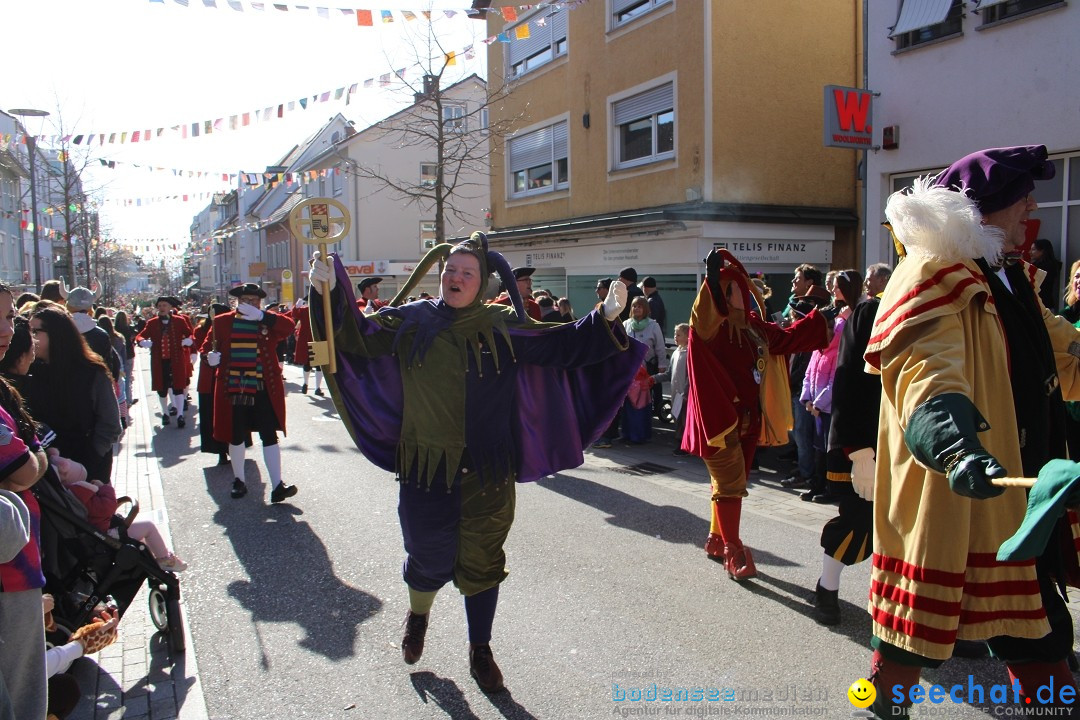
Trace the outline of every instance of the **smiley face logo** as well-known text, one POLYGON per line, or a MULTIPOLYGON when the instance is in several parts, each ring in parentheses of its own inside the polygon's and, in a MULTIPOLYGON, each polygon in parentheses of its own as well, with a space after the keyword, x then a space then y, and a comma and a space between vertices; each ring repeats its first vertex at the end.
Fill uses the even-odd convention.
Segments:
POLYGON ((873 684, 865 679, 860 678, 849 687, 847 695, 849 700, 853 706, 862 709, 869 707, 874 701, 876 697, 876 689, 873 684))

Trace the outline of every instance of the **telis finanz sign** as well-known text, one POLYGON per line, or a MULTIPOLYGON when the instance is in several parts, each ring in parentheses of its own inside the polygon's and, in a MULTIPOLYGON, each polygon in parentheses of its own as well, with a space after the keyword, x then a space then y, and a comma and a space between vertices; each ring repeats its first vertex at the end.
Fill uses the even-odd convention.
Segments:
POLYGON ((872 103, 873 91, 832 85, 827 85, 824 89, 824 146, 829 147, 868 149, 872 148, 872 103))

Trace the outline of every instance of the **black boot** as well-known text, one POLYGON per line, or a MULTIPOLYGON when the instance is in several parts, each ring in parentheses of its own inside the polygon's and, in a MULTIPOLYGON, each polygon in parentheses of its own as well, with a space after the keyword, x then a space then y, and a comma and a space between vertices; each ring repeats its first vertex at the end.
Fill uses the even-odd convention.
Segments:
POLYGON ((814 618, 819 624, 830 626, 839 624, 841 619, 840 609, 838 601, 838 590, 825 590, 818 581, 814 593, 814 601, 815 609, 814 618))

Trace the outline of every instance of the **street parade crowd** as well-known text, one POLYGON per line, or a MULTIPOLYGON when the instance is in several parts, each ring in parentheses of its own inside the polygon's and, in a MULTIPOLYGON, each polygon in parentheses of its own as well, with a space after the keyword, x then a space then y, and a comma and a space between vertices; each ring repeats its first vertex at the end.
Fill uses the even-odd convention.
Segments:
POLYGON ((890 198, 885 212, 901 262, 825 272, 807 263, 795 269, 786 303, 727 250, 713 250, 703 261, 704 278, 688 318, 669 318, 656 280, 629 267, 596 283, 597 305, 577 317, 568 300, 532 288, 532 267, 512 268, 479 231, 463 242, 434 247, 393 299, 380 299, 377 276, 353 284, 338 258, 312 257, 310 295, 291 306, 263 305, 268 295, 257 283, 238 284, 225 302, 194 308, 167 294, 145 309, 103 307, 92 289, 49 281, 38 295, 0 289, 0 720, 67 716, 81 695, 67 667, 115 640, 122 607, 103 602, 69 636, 44 642, 71 607, 71 569, 49 516, 58 498, 102 536, 136 544, 161 570, 174 575, 189 567, 152 522, 126 519, 111 482, 114 447, 129 425, 135 361, 148 362, 163 433, 187 429, 194 391, 201 450, 232 470, 231 498, 246 497, 244 459, 257 434, 274 504, 296 497, 299 488, 283 479, 279 437, 286 429, 283 361, 303 367, 302 392, 329 393, 358 450, 397 479, 407 605, 401 649, 405 664, 420 661, 437 593, 451 582, 464 599, 470 673, 484 693, 505 688, 491 643, 500 585, 508 576, 504 544, 514 519, 516 486, 583 464, 585 450, 648 443, 655 422, 674 422, 677 455, 697 456, 711 481, 704 554, 739 584, 757 576, 753 550, 741 540, 742 508, 758 448, 785 446, 793 470, 781 484, 838 509, 821 530, 821 570, 812 585, 816 619, 825 626, 840 623, 839 587, 843 568, 870 560, 868 679, 879 691, 871 709, 880 718, 904 715, 908 706, 886 688, 918 685, 921 672, 959 654, 988 652, 1003 662, 1026 700, 1058 708, 1072 705, 1061 698, 1036 698, 1039 686, 1074 687, 1073 622, 1066 606, 1067 588, 1080 586, 1080 522, 1071 508, 1080 504, 1080 378, 1080 260, 1072 266, 1059 315, 1053 246, 1026 236, 1032 189, 1055 172, 1042 145, 975 152, 890 198), (438 264, 441 268, 439 297, 416 292, 421 279, 438 264), (329 352, 337 372, 312 362, 317 346, 329 352))

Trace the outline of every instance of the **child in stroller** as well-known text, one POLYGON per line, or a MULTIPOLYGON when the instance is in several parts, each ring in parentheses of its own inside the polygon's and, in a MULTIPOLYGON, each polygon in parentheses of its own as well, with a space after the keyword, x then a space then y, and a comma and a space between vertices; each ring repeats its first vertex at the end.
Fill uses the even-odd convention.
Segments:
MULTIPOLYGON (((73 494, 87 510, 87 520, 97 529, 119 539, 116 516, 119 505, 114 488, 96 479, 88 480, 85 466, 61 456, 55 448, 49 448, 48 453, 50 464, 56 471, 65 488, 73 494)), ((144 543, 149 549, 161 568, 175 573, 185 571, 189 565, 168 549, 157 526, 150 520, 132 520, 127 526, 127 538, 144 543)))
POLYGON ((132 509, 126 517, 113 516, 112 527, 103 528, 91 519, 88 510, 62 483, 58 470, 78 472, 78 468, 67 467, 62 459, 50 458, 50 467, 32 490, 41 507, 42 567, 46 582, 44 590, 55 597, 54 614, 59 630, 48 635, 53 644, 64 644, 73 630, 92 621, 104 604, 115 607, 121 619, 145 582, 149 589, 149 610, 151 620, 158 629, 167 633, 170 646, 176 652, 184 651, 185 642, 180 603, 180 583, 173 572, 163 568, 148 546, 128 536, 128 526, 138 511, 138 503, 127 498, 114 499, 118 506, 130 501, 132 509))

